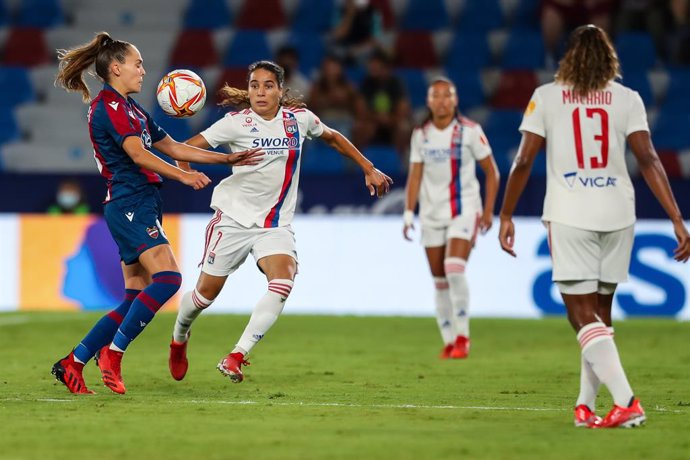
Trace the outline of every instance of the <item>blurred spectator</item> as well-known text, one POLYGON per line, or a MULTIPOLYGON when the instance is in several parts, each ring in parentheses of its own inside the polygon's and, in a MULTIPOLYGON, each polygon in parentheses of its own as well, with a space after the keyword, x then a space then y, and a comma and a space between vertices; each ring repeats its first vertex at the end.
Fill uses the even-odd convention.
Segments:
MULTIPOLYGON (((318 114, 326 125, 339 131, 346 137, 350 138, 353 133, 353 125, 355 120, 362 117, 365 112, 365 108, 361 96, 359 96, 355 87, 347 78, 344 72, 343 66, 339 58, 333 55, 327 55, 322 62, 318 77, 312 86, 308 102, 309 109, 318 114)), ((354 138, 352 142, 358 145, 359 140, 354 138)))
POLYGON ((542 0, 541 11, 541 25, 547 56, 547 67, 554 68, 559 58, 562 40, 577 26, 591 23, 610 33, 613 11, 616 5, 616 0, 542 0))
POLYGON ((276 63, 285 69, 285 85, 290 91, 293 96, 301 96, 305 98, 309 95, 311 83, 308 78, 301 73, 299 69, 299 52, 294 46, 283 46, 276 52, 276 63))
POLYGON ((670 7, 674 24, 673 33, 671 39, 671 60, 674 64, 686 66, 690 65, 690 0, 670 0, 670 7))
POLYGON ((338 55, 347 65, 364 64, 369 56, 378 46, 378 39, 382 30, 382 15, 375 6, 371 4, 370 0, 345 0, 340 12, 340 16, 331 34, 331 51, 338 55))
POLYGON ((46 212, 51 215, 69 214, 80 215, 84 215, 88 214, 90 210, 85 198, 83 190, 80 184, 75 180, 65 180, 58 185, 55 199, 55 203, 49 206, 46 212))
POLYGON ((667 32, 672 24, 672 18, 668 0, 623 0, 620 3, 615 19, 615 29, 616 33, 628 32, 632 31, 648 33, 653 39, 657 55, 667 62, 669 58, 669 45, 667 41, 667 32))
POLYGON ((365 100, 367 109, 366 123, 362 124, 362 136, 364 144, 393 145, 403 158, 409 146, 409 140, 411 132, 411 105, 400 79, 393 75, 391 68, 391 58, 384 52, 378 49, 370 56, 367 67, 367 72, 361 85, 360 91, 365 100))

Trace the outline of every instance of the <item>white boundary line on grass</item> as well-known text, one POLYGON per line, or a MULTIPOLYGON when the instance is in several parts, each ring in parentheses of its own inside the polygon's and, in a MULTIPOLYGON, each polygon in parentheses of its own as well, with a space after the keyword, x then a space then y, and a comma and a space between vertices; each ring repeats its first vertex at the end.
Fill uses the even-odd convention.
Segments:
MULTIPOLYGON (((183 400, 179 401, 169 401, 169 403, 198 404, 240 405, 274 406, 329 407, 352 408, 407 409, 463 410, 496 411, 527 411, 540 412, 553 411, 558 412, 571 410, 567 408, 553 408, 493 406, 473 406, 439 405, 399 404, 366 404, 327 402, 274 402, 270 400, 265 402, 246 400, 237 401, 217 400, 183 400)), ((83 399, 79 397, 69 399, 57 398, 15 398, 0 398, 1 402, 42 402, 55 403, 73 402, 83 399)), ((647 411, 671 413, 687 413, 687 411, 655 406, 647 411)), ((97 397, 89 396, 86 400, 95 400, 97 397)))

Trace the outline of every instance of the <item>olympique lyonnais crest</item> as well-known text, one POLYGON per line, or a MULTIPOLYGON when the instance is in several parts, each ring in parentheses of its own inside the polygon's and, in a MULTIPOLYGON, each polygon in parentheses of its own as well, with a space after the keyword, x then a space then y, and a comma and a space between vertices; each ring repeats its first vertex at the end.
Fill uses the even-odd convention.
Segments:
POLYGON ((147 229, 146 230, 149 236, 154 239, 157 239, 159 235, 159 231, 157 227, 147 227, 147 229))
POLYGON ((283 120, 285 132, 289 134, 293 134, 297 133, 298 129, 297 120, 293 118, 289 118, 291 119, 287 119, 283 120))

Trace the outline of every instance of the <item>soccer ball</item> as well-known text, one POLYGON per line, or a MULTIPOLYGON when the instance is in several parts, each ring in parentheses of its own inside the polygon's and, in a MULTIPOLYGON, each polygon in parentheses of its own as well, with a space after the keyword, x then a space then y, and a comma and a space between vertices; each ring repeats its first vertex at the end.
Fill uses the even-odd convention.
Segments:
POLYGON ((157 88, 157 102, 165 113, 171 116, 180 118, 194 116, 203 106, 206 99, 206 88, 201 78, 195 73, 189 70, 183 69, 178 69, 167 73, 161 80, 157 88))

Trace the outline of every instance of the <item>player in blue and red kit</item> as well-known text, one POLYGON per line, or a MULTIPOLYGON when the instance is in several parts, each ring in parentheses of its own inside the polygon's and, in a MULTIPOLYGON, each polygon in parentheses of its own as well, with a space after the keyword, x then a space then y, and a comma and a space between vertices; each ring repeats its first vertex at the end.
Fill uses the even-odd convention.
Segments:
POLYGON ((255 149, 227 155, 208 151, 177 142, 170 137, 129 94, 140 92, 145 73, 142 56, 135 46, 126 42, 112 39, 107 33, 101 32, 90 42, 72 49, 58 51, 60 65, 55 83, 69 91, 81 92, 84 102, 90 101, 89 91, 82 74, 94 63, 96 76, 104 82, 103 90, 91 101, 87 117, 96 163, 108 186, 103 212, 109 229, 119 249, 126 292, 124 302, 99 320, 68 356, 55 363, 51 372, 73 393, 87 394, 92 392, 86 386, 82 375, 83 365, 98 353, 97 360, 105 385, 116 393, 125 394, 121 373, 121 362, 124 351, 153 318, 155 314, 180 288, 181 275, 169 243, 162 227, 162 202, 158 191, 164 177, 177 180, 197 191, 211 182, 203 173, 183 170, 160 159, 148 150, 154 147, 177 161, 239 165, 254 165, 263 154, 255 149))

